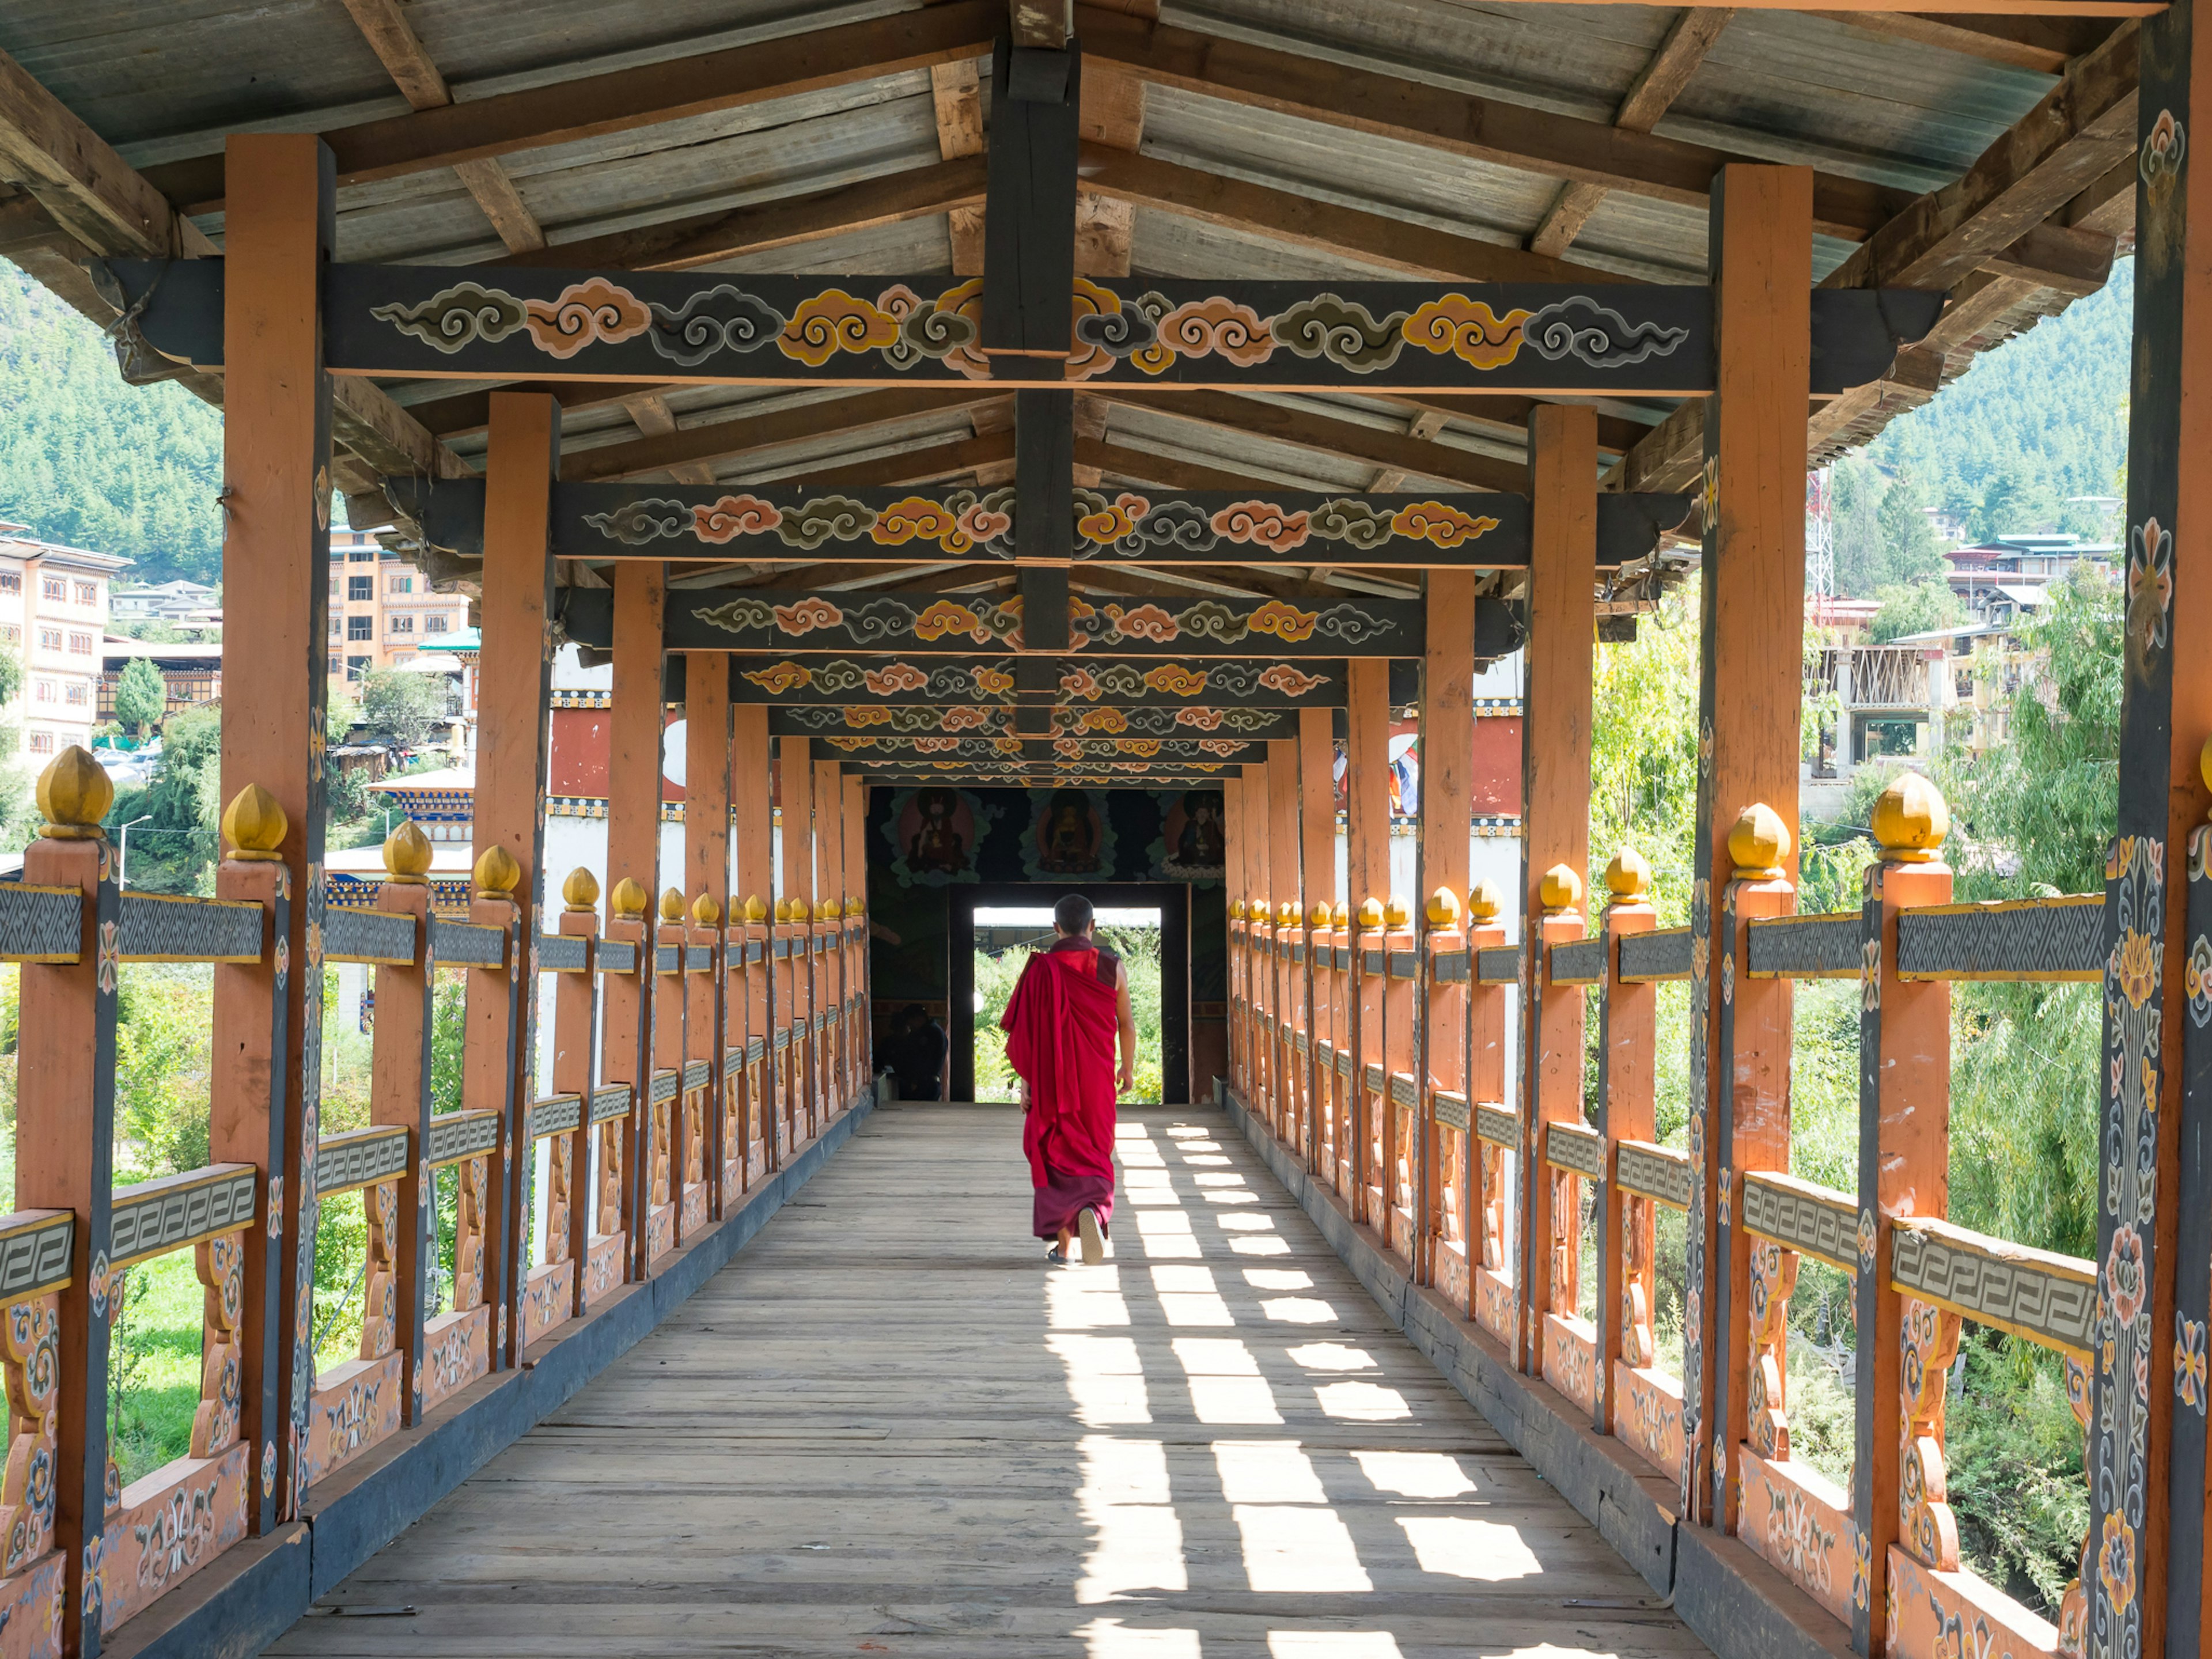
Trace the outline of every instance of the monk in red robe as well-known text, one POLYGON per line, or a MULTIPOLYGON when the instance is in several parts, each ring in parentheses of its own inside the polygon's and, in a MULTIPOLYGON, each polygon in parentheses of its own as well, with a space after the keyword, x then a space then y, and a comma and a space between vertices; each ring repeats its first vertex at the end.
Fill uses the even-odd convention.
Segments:
POLYGON ((1055 943, 1029 959, 1002 1018, 1010 1064, 1022 1079, 1024 1111, 1024 1148, 1032 1171, 1036 1236, 1054 1240, 1048 1260, 1066 1264, 1073 1242, 1079 1236, 1085 1265, 1102 1263, 1113 1202, 1116 1090, 1133 1088, 1136 1030, 1125 968, 1117 956, 1093 939, 1094 907, 1079 895, 1067 895, 1054 905, 1055 943))

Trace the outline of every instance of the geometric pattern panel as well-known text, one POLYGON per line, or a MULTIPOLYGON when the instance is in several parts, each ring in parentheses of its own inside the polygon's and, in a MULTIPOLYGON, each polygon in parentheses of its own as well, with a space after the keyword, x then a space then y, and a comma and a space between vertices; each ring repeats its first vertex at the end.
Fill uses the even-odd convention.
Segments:
POLYGON ((572 1131, 580 1127, 583 1118, 583 1103, 581 1096, 565 1094, 549 1097, 532 1103, 527 1118, 527 1135, 532 1140, 572 1131))
POLYGON ((1746 1231, 1849 1273, 1856 1273, 1858 1261, 1857 1212, 1848 1195, 1774 1172, 1745 1172, 1741 1223, 1746 1231))
POLYGON ((1368 975, 1381 976, 1385 973, 1385 951, 1370 949, 1361 951, 1361 970, 1368 975))
POLYGON ((0 884, 0 961, 67 963, 77 960, 81 940, 81 913, 84 893, 80 890, 0 884))
POLYGON ((73 1212, 34 1212, 15 1221, 0 1237, 0 1302, 21 1300, 45 1294, 67 1283, 71 1272, 75 1218, 73 1212))
POLYGON ((326 911, 324 925, 324 946, 325 960, 412 965, 414 958, 415 921, 410 915, 333 908, 326 911))
POLYGON ((686 1092, 707 1086, 712 1079, 712 1067, 708 1061, 701 1060, 687 1063, 683 1074, 683 1088, 686 1092))
POLYGON ((2093 1264, 1985 1238, 1942 1223, 1916 1218, 1898 1221, 1893 1230, 1891 1277, 1893 1287, 1941 1304, 1977 1321, 2082 1357, 2091 1351, 2097 1274, 2093 1264))
POLYGON ((597 965, 600 971, 625 974, 634 973, 636 969, 636 945, 632 941, 603 941, 599 943, 596 952, 597 965))
POLYGON ((1553 945, 1550 951, 1550 980, 1553 985, 1597 983, 1605 978, 1605 938, 1601 935, 1581 940, 1553 945))
POLYGON ((745 1062, 746 1053, 743 1045, 728 1048, 726 1052, 723 1070, 726 1077, 738 1072, 745 1062))
POLYGON ((251 1225, 254 1218, 257 1171, 252 1165, 226 1164, 118 1189, 112 1200, 109 1256, 111 1267, 123 1267, 180 1246, 251 1225))
POLYGON ((1474 1109, 1474 1129, 1479 1139, 1508 1148, 1517 1148, 1520 1141, 1520 1121, 1515 1113, 1493 1105, 1478 1104, 1474 1109))
POLYGON ((261 953, 263 909, 259 903, 131 893, 119 895, 118 939, 122 960, 223 962, 258 961, 261 953))
POLYGON ((582 935, 539 935, 537 942, 539 971, 585 971, 589 966, 587 938, 582 935))
POLYGON ((1389 977, 1410 981, 1417 976, 1419 958, 1415 952, 1394 951, 1389 952, 1389 977))
POLYGON ((1375 1063, 1368 1063, 1364 1069, 1364 1085, 1369 1091, 1379 1095, 1384 1091, 1386 1085, 1386 1076, 1383 1067, 1375 1063))
POLYGON ((679 1091, 679 1076, 674 1070, 663 1070, 653 1073, 650 1084, 649 1100, 652 1104, 658 1104, 673 1099, 679 1091))
POLYGON ((1858 978, 1861 968, 1861 914, 1852 911, 1752 920, 1749 924, 1747 970, 1751 977, 1825 978, 1858 978))
POLYGON ((1486 985, 1510 985, 1519 983, 1521 953, 1518 946, 1480 947, 1476 952, 1478 982, 1486 985))
POLYGON ((655 972, 661 974, 673 974, 682 971, 682 947, 672 945, 661 945, 655 948, 655 972))
POLYGON ((1686 1211, 1690 1206, 1694 1177, 1686 1152, 1639 1142, 1622 1141, 1616 1149, 1616 1182, 1624 1191, 1686 1211))
POLYGON ((1622 936, 1620 950, 1620 976, 1624 981, 1644 981, 1687 978, 1691 973, 1692 953, 1690 932, 1686 927, 1622 936))
POLYGON ((1389 1077, 1389 1092, 1393 1105, 1410 1109, 1416 1109, 1418 1099, 1413 1080, 1407 1073, 1394 1073, 1389 1077))
POLYGON ((748 1040, 746 1055, 748 1061, 757 1061, 763 1058, 767 1051, 766 1039, 760 1037, 752 1037, 748 1040))
POLYGON ((1431 976, 1437 983, 1468 983, 1470 977, 1469 955, 1463 950, 1436 952, 1431 957, 1431 976))
POLYGON ((1546 1125, 1545 1162, 1596 1181, 1605 1179, 1604 1137, 1583 1125, 1563 1121, 1554 1121, 1546 1125))
POLYGON ((1464 1097, 1438 1089, 1432 1093, 1432 1113, 1434 1119, 1439 1125, 1464 1133, 1471 1128, 1472 1115, 1469 1103, 1464 1097))
POLYGON ((685 946, 685 967, 687 971, 695 972, 711 971, 714 964, 714 954, 712 946, 693 945, 685 946))
POLYGON ((630 1110, 631 1091, 627 1084, 604 1086, 592 1092, 590 1106, 590 1121, 593 1125, 625 1115, 630 1110))
POLYGON ((498 1146, 501 1140, 501 1114, 493 1109, 444 1115, 431 1118, 427 1143, 427 1161, 434 1168, 488 1152, 498 1146))
POLYGON ((404 1126, 386 1126, 321 1138, 317 1149, 316 1189, 319 1196, 325 1196, 384 1182, 404 1174, 408 1167, 410 1134, 404 1126))
POLYGON ((2105 969, 2104 896, 2099 894, 1905 909, 1899 915, 1898 969, 1902 976, 1917 978, 2055 981, 2101 979, 2105 969))
POLYGON ((434 916, 431 924, 431 944, 433 960, 440 966, 462 965, 495 968, 505 966, 506 930, 501 927, 460 923, 434 916))

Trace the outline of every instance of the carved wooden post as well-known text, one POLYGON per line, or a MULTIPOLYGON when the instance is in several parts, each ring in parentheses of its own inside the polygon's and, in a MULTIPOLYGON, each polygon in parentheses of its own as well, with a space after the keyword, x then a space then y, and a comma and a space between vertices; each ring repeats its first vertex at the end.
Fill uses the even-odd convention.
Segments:
POLYGON ((730 658, 720 652, 684 656, 686 743, 684 828, 686 889, 694 900, 690 942, 715 952, 715 969, 696 985, 687 975, 694 1050, 711 1064, 704 1145, 711 1216, 723 1214, 726 1197, 721 1173, 729 1155, 726 1125, 737 1080, 725 1071, 724 1049, 738 1016, 729 1005, 731 981, 719 951, 722 938, 720 919, 730 908, 732 745, 730 658), (711 906, 712 920, 702 920, 702 900, 711 906))
POLYGON ((618 562, 614 570, 607 869, 613 913, 606 936, 634 944, 638 956, 635 976, 609 984, 606 1075, 634 1085, 631 1115, 623 1126, 622 1172, 629 1186, 624 1218, 631 1280, 644 1279, 648 1267, 650 1085, 658 1002, 654 952, 658 941, 650 897, 659 886, 660 814, 663 774, 665 567, 657 561, 618 562), (625 1020, 620 1034, 631 1052, 617 1058, 612 1013, 619 1002, 625 1020))
POLYGON ((1506 1170, 1508 1146, 1484 1129, 1499 1118, 1497 1134, 1512 1133, 1516 1146, 1526 1135, 1505 1127, 1516 1121, 1505 1073, 1506 1037, 1510 1020, 1507 1006, 1508 981, 1483 973, 1485 952, 1502 952, 1508 945, 1499 893, 1486 881, 1476 884, 1469 896, 1470 1006, 1468 1090, 1475 1139, 1472 1177, 1468 1316, 1505 1347, 1516 1364, 1517 1290, 1512 1280, 1507 1230, 1517 1173, 1506 1170))
MULTIPOLYGON (((1471 872, 1469 840, 1473 812, 1473 696, 1477 576, 1473 571, 1435 570, 1427 578, 1425 633, 1420 709, 1419 882, 1432 896, 1449 895, 1450 918, 1448 927, 1456 933, 1460 896, 1467 891, 1471 872)), ((1439 1142, 1425 1094, 1419 1114, 1420 1138, 1416 1163, 1417 1212, 1431 1219, 1421 1228, 1420 1252, 1429 1256, 1440 1194, 1435 1161, 1439 1142)), ((1454 1014, 1459 1022, 1449 1030, 1424 1027, 1422 1053, 1439 1044, 1455 1052, 1446 1068, 1457 1076, 1464 1076, 1464 992, 1455 989, 1440 1002, 1431 997, 1425 1012, 1454 1014)), ((1433 1282, 1432 1261, 1416 1260, 1424 1282, 1433 1282)), ((1420 1061, 1434 1074, 1436 1062, 1420 1061)))
MULTIPOLYGON (((15 1207, 67 1212, 74 1218, 68 1284, 54 1293, 58 1327, 53 1389, 52 1541, 62 1555, 63 1650, 95 1655, 100 1650, 101 1603, 97 1569, 105 1512, 109 1317, 108 1248, 112 1169, 118 905, 111 852, 99 826, 114 795, 106 774, 86 750, 72 745, 50 763, 38 782, 39 807, 46 823, 24 855, 26 887, 54 890, 58 934, 75 959, 27 962, 21 967, 15 1207)), ((240 1107, 260 1106, 264 1131, 249 1159, 266 1170, 281 1157, 281 1113, 270 1127, 271 1097, 281 1099, 282 1083, 270 1078, 269 1042, 283 1042, 282 1015, 264 981, 260 1030, 261 1091, 240 1107)), ((246 1404, 265 1420, 278 1408, 273 1379, 248 1396, 246 1404)), ((270 1310, 255 1307, 257 1335, 284 1340, 270 1310)), ((255 1364, 262 1376, 289 1368, 289 1354, 280 1346, 272 1364, 255 1364)), ((264 1492, 259 1529, 275 1523, 264 1492)), ((267 884, 274 899, 283 872, 276 866, 267 884)))
POLYGON ((747 894, 742 919, 733 902, 730 909, 732 924, 743 921, 747 948, 745 1024, 747 1055, 743 1072, 745 1092, 747 1182, 779 1166, 781 1145, 774 1127, 773 1032, 770 1024, 767 921, 774 893, 774 809, 767 707, 758 703, 738 704, 732 712, 731 774, 744 786, 734 793, 732 831, 736 845, 737 889, 747 894), (760 1148, 757 1166, 752 1155, 755 1144, 760 1148))
POLYGON ((844 848, 848 994, 852 1004, 848 1011, 848 1047, 855 1084, 875 1097, 872 982, 867 918, 866 824, 869 786, 865 776, 849 775, 843 780, 845 807, 844 848))
POLYGON ((842 1015, 845 978, 841 951, 843 874, 842 791, 837 761, 817 761, 814 767, 816 894, 814 939, 819 1060, 824 1127, 850 1103, 849 1079, 845 1067, 845 1032, 842 1015))
POLYGON ((1783 864, 1793 852, 1791 831, 1773 810, 1754 804, 1740 817, 1727 841, 1734 872, 1724 893, 1716 944, 1727 953, 1721 966, 1722 997, 1714 1075, 1719 1084, 1716 1126, 1725 1160, 1718 1188, 1718 1255, 1714 1314, 1716 1525, 1725 1532, 1736 1532, 1743 1476, 1731 1449, 1746 1438, 1754 1393, 1747 1311, 1753 1305, 1750 1262, 1755 1241, 1741 1226, 1743 1177, 1749 1170, 1788 1172, 1790 1162, 1790 1079, 1793 981, 1786 978, 1750 978, 1746 948, 1750 920, 1793 913, 1796 894, 1783 864))
POLYGON ((1355 1188, 1352 1204, 1354 1217, 1386 1235, 1389 1224, 1385 1170, 1386 1122, 1388 1117, 1386 999, 1387 985, 1387 913, 1382 902, 1372 896, 1362 899, 1355 917, 1358 927, 1354 947, 1355 997, 1358 1014, 1358 1056, 1354 1077, 1357 1107, 1353 1154, 1355 1188))
POLYGON ((514 1165, 531 1160, 518 1089, 518 1047, 527 1024, 523 1010, 534 1002, 535 986, 525 987, 523 969, 529 949, 519 929, 520 908, 515 896, 521 873, 519 862, 496 841, 476 860, 469 922, 504 930, 506 945, 500 965, 468 968, 462 1109, 500 1114, 500 1139, 484 1158, 489 1187, 483 1193, 486 1259, 483 1300, 492 1308, 491 1369, 499 1370, 517 1362, 520 1341, 521 1238, 520 1183, 514 1165))
POLYGON ((1321 1071, 1327 989, 1326 969, 1316 960, 1335 894, 1333 710, 1310 708, 1298 712, 1299 826, 1303 878, 1304 960, 1297 970, 1304 989, 1304 1031, 1306 1050, 1297 1066, 1299 1115, 1292 1139, 1306 1167, 1312 1170, 1320 1139, 1318 1121, 1327 1093, 1327 1081, 1321 1071))
POLYGON ((1706 403, 1698 799, 1696 873, 1692 893, 1690 1154, 1694 1170, 1686 1271, 1683 1507, 1692 1518, 1711 1523, 1716 1508, 1712 1447, 1728 1436, 1717 1419, 1719 1171, 1729 1155, 1718 1133, 1720 991, 1715 982, 1728 951, 1715 938, 1715 906, 1734 872, 1726 836, 1746 807, 1764 801, 1787 823, 1796 822, 1804 574, 1803 448, 1789 439, 1809 398, 1812 173, 1808 168, 1729 165, 1713 182, 1710 217, 1710 264, 1715 281, 1716 394, 1706 403))
MULTIPOLYGON (((702 892, 692 900, 685 932, 684 984, 686 1006, 685 1090, 690 1117, 686 1140, 687 1181, 699 1188, 696 1200, 686 1194, 687 1218, 702 1231, 720 1212, 722 1158, 722 1012, 720 986, 720 902, 711 895, 702 892), (703 1082, 698 1081, 700 1066, 706 1067, 703 1082)), ((717 753, 726 756, 726 744, 718 744, 717 753)))
POLYGON ((653 974, 645 890, 637 880, 623 875, 609 891, 605 939, 620 950, 595 953, 602 965, 601 988, 604 1000, 601 1074, 606 1084, 628 1085, 631 1095, 626 1114, 606 1121, 602 1138, 599 1234, 623 1239, 623 1264, 620 1282, 636 1282, 645 1278, 645 1214, 651 1066, 647 1017, 653 974))
POLYGON ((2212 1196, 2205 1030, 2212 1018, 2212 927, 2185 898, 2185 855, 2212 805, 2199 760, 2212 717, 2212 553, 2204 542, 2212 511, 2212 481, 2203 461, 2212 439, 2205 320, 2212 312, 2212 173, 2190 148, 2212 130, 2212 28, 2198 35, 2191 3, 2145 19, 2141 39, 2136 179, 2137 244, 2127 504, 2126 629, 2116 844, 2108 860, 2103 1132, 2097 1256, 2109 1340, 2097 1350, 2090 1467, 2091 1640, 2112 1652, 2201 1652, 2212 1583, 2206 1565, 2205 1393, 2186 1408, 2190 1455, 2180 1435, 2182 1343, 2201 1357, 2209 1307, 2204 1211, 2212 1196), (2176 1267, 2191 1273, 2190 1306, 2174 1305, 2176 1267), (2169 1514, 2190 1528, 2169 1554, 2169 1514), (2176 1223, 2190 1227, 2190 1249, 2177 1248, 2176 1223), (2168 1470, 2182 1483, 2168 1499, 2168 1470))
POLYGON ((1242 815, 1242 777, 1224 780, 1224 817, 1227 1001, 1225 1026, 1227 1085, 1243 1099, 1246 1091, 1243 1052, 1245 1031, 1244 918, 1249 883, 1244 872, 1247 848, 1242 815))
POLYGON ((1415 1123, 1413 1073, 1417 1050, 1414 936, 1410 909, 1403 899, 1393 896, 1385 906, 1382 1085, 1377 1102, 1382 1126, 1378 1230, 1387 1246, 1398 1251, 1413 1270, 1413 1160, 1415 1123))
POLYGON ((1298 830, 1298 744, 1296 738, 1269 739, 1268 799, 1271 890, 1276 911, 1274 947, 1270 958, 1274 985, 1273 1001, 1276 1020, 1271 1048, 1267 1118, 1278 1139, 1289 1139, 1296 1111, 1294 1033, 1300 1018, 1297 975, 1289 957, 1292 932, 1302 925, 1300 848, 1298 830))
POLYGON ((1651 872, 1648 860, 1632 847, 1624 847, 1605 871, 1610 902, 1604 914, 1605 981, 1599 1017, 1599 1133, 1603 1136, 1608 1200, 1603 1209, 1598 1252, 1597 1361, 1593 1427, 1601 1435, 1614 1432, 1619 1365, 1642 1366, 1651 1364, 1648 1334, 1652 1312, 1656 1215, 1650 1200, 1624 1194, 1614 1174, 1621 1141, 1656 1141, 1655 1070, 1656 982, 1621 978, 1620 940, 1654 931, 1658 915, 1650 899, 1651 872))
MULTIPOLYGON (((1440 1285, 1447 1276, 1461 1305, 1466 1305, 1465 1263, 1458 1261, 1449 1276, 1443 1273, 1449 1218, 1458 1222, 1462 1250, 1467 1238, 1464 1181, 1472 1121, 1445 1126, 1439 1090, 1464 1100, 1468 1060, 1468 956, 1460 898, 1451 886, 1436 887, 1425 906, 1424 988, 1419 1120, 1424 1143, 1418 1201, 1420 1283, 1440 1285)), ((1425 773, 1422 805, 1428 805, 1425 773)))
MULTIPOLYGON (((598 939, 599 886, 591 872, 580 866, 571 872, 562 885, 563 908, 557 927, 560 937, 581 940, 586 970, 561 973, 556 981, 552 1091, 577 1094, 583 1105, 580 1128, 565 1138, 567 1170, 556 1175, 564 1192, 567 1231, 561 1243, 562 1259, 574 1263, 571 1315, 582 1315, 587 1305, 586 1285, 596 1206, 592 1183, 592 1108, 598 1077, 599 1000, 592 957, 598 939)), ((549 1223, 547 1236, 550 1258, 555 1234, 549 1223)))
POLYGON ((1369 933, 1382 926, 1382 902, 1389 894, 1389 662, 1382 659, 1358 658, 1346 660, 1347 888, 1358 927, 1352 940, 1351 1110, 1354 1127, 1348 1148, 1352 1171, 1347 1195, 1353 1218, 1380 1226, 1383 1220, 1370 1206, 1368 1194, 1378 1127, 1368 1082, 1370 1066, 1380 1067, 1383 1058, 1380 964, 1370 979, 1367 952, 1381 949, 1381 941, 1369 933))
MULTIPOLYGON (((434 1101, 431 1091, 431 1050, 434 984, 430 965, 431 843, 412 821, 403 821, 386 839, 382 853, 387 873, 379 892, 378 911, 410 918, 413 929, 411 961, 380 963, 375 969, 371 1123, 407 1128, 416 1156, 411 1168, 398 1183, 395 1255, 397 1343, 403 1352, 403 1421, 410 1427, 422 1420, 424 1331, 435 1263, 434 1192, 427 1150, 434 1101)), ((245 965, 218 965, 216 975, 252 970, 245 965)), ((219 878, 219 896, 245 896, 244 890, 233 891, 219 878)), ((254 877, 242 873, 236 885, 242 890, 254 885, 254 877)), ((234 1155, 211 1146, 211 1156, 222 1161, 234 1155)), ((248 1284, 252 1282, 252 1248, 248 1246, 248 1284)), ((268 866, 246 866, 258 875, 268 866)))
POLYGON ((652 1258, 690 1240, 686 1224, 703 1224, 703 1201, 695 1217, 686 1190, 696 1103, 686 1086, 688 1026, 684 966, 686 909, 681 891, 671 886, 661 895, 654 963, 653 1082, 649 1092, 647 1120, 654 1208, 647 1214, 652 1258))
MULTIPOLYGON (((2174 1413, 2170 1497, 2168 1653, 2193 1659, 2203 1651, 2202 1620, 2212 1612, 2205 1601, 2208 1519, 2212 1514, 2212 1459, 2207 1456, 2208 1326, 2212 1326, 2212 824, 2198 823, 2188 839, 2186 908, 2189 964, 2183 981, 2190 1017, 2182 1028, 2182 1092, 2175 1273, 2174 1413)), ((2206 737, 2199 751, 2199 777, 2212 787, 2212 736, 2206 737)), ((2212 709, 2197 720, 2197 729, 2212 732, 2212 709)))
POLYGON ((1553 951, 1584 938, 1583 883, 1575 870, 1562 863, 1547 871, 1538 890, 1539 912, 1526 957, 1534 979, 1523 1061, 1520 1286, 1523 1314, 1522 1366, 1533 1375, 1543 1371, 1545 1316, 1550 1311, 1574 1312, 1578 1255, 1571 1251, 1559 1261, 1559 1241, 1579 1224, 1577 1180, 1546 1163, 1547 1124, 1583 1124, 1583 986, 1555 982, 1553 951))
POLYGON ((315 1214, 313 1161, 319 1118, 325 712, 331 387, 323 366, 320 285, 335 241, 334 161, 312 135, 233 135, 226 147, 227 196, 234 205, 226 227, 224 496, 226 602, 222 796, 230 801, 250 787, 267 790, 287 827, 281 848, 287 927, 277 957, 285 1014, 282 1049, 270 1059, 281 1103, 283 1159, 275 1163, 258 1102, 268 1097, 250 1054, 270 1019, 266 1001, 252 981, 221 976, 215 1008, 212 1139, 265 1168, 281 1184, 289 1247, 269 1259, 273 1287, 248 1264, 246 1347, 277 1376, 276 1395, 263 1395, 261 1474, 281 1483, 277 1515, 295 1515, 304 1478, 305 1412, 313 1373, 310 1332, 296 1313, 311 1276, 315 1214), (228 1102, 234 1080, 244 1096, 234 1117, 228 1102))
POLYGON ((787 1108, 792 1123, 791 1143, 794 1148, 811 1141, 817 1132, 811 1023, 815 1006, 807 933, 816 896, 813 883, 812 777, 809 740, 787 736, 778 738, 778 796, 781 807, 782 891, 789 902, 779 920, 786 924, 786 982, 791 993, 787 1026, 787 1108))
POLYGON ((1897 914, 1907 907, 1945 903, 1952 897, 1952 873, 1940 856, 1948 829, 1948 807, 1932 783, 1907 773, 1893 783, 1876 804, 1872 826, 1883 856, 1869 871, 1863 913, 1858 1252, 1856 1308, 1858 1336, 1854 1505, 1862 1544, 1856 1555, 1852 1604, 1853 1647, 1866 1655, 1884 1652, 1890 1550, 1911 1543, 1899 1516, 1905 1504, 1900 1452, 1908 1406, 1901 1384, 1908 1302, 1888 1283, 1893 1220, 1901 1216, 1945 1218, 1948 1201, 1951 992, 1948 981, 1906 981, 1897 969, 1897 914))

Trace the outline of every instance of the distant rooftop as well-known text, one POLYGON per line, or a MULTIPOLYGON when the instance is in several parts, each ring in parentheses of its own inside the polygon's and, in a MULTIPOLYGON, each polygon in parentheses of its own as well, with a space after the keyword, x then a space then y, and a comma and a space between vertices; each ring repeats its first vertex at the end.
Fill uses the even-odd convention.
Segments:
POLYGON ((0 556, 40 559, 87 571, 112 572, 131 567, 135 562, 125 556, 47 542, 30 535, 28 526, 0 520, 0 556))

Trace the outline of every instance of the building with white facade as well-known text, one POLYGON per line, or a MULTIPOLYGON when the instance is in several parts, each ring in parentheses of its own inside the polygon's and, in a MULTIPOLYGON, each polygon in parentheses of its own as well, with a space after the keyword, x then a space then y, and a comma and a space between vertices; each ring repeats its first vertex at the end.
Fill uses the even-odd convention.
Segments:
POLYGON ((99 715, 99 693, 112 580, 133 562, 125 557, 45 542, 30 535, 27 526, 0 521, 0 645, 17 653, 24 669, 21 697, 10 712, 19 723, 18 750, 39 763, 73 744, 89 749, 99 715))

